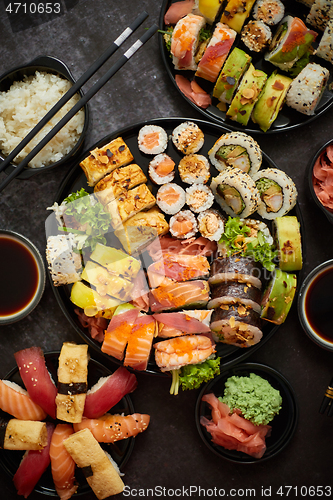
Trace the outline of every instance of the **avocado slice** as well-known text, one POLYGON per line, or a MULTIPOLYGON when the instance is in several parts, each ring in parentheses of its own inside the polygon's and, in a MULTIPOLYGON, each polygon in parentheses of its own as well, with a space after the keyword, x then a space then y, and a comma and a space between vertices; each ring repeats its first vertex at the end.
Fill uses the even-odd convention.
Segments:
POLYGON ((220 184, 217 188, 218 194, 223 197, 223 198, 228 205, 233 210, 236 215, 240 214, 245 209, 245 205, 241 195, 237 189, 233 187, 228 185, 220 184))
POLYGON ((285 100, 286 94, 291 83, 292 79, 286 76, 279 74, 275 71, 268 78, 251 114, 251 118, 253 122, 258 124, 261 129, 265 132, 268 130, 277 117, 279 112, 283 105, 285 100))
POLYGON ((230 103, 233 95, 238 86, 238 84, 242 76, 248 68, 252 58, 242 50, 236 47, 232 51, 224 63, 223 68, 217 80, 213 90, 213 96, 220 100, 221 102, 230 103))
POLYGON ((267 74, 260 70, 257 70, 251 63, 248 69, 242 79, 237 92, 232 100, 226 115, 228 117, 232 120, 237 122, 243 125, 247 125, 253 108, 259 97, 259 95, 267 79, 267 74))
POLYGON ((256 0, 229 0, 223 11, 220 22, 226 24, 233 29, 238 33, 240 33, 242 28, 245 21, 249 15, 252 8, 256 0))

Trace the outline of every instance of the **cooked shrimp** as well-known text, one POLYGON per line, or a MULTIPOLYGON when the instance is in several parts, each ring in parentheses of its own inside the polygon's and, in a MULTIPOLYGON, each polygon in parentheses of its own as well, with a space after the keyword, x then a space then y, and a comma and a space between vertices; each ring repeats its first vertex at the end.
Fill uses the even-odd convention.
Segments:
POLYGON ((214 353, 214 346, 209 338, 203 335, 184 335, 186 336, 177 337, 154 344, 155 352, 155 360, 161 371, 167 371, 179 369, 181 367, 186 365, 199 363, 205 361, 210 355, 214 353))

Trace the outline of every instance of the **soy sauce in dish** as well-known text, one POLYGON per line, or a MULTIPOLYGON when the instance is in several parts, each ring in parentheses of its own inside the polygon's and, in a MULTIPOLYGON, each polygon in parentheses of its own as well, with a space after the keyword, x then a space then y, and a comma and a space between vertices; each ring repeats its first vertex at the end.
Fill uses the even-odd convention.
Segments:
POLYGON ((0 238, 0 317, 3 317, 17 314, 28 306, 37 291, 39 279, 39 273, 37 264, 33 255, 29 249, 17 239, 5 236, 0 238))
POLYGON ((333 344, 333 305, 332 294, 331 292, 333 288, 333 267, 332 267, 325 270, 317 276, 315 278, 310 285, 306 294, 305 301, 305 311, 309 324, 316 334, 324 340, 333 344))

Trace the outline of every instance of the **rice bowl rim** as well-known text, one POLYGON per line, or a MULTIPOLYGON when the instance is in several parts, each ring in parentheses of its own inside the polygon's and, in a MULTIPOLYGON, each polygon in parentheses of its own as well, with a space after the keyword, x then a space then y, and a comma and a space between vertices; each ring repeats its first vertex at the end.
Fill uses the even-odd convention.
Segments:
MULTIPOLYGON (((9 90, 10 86, 15 82, 22 81, 24 76, 30 76, 34 75, 36 71, 51 73, 62 77, 74 84, 75 79, 67 65, 61 60, 53 56, 41 55, 35 58, 31 61, 11 69, 4 73, 0 77, 0 92, 9 90)), ((83 129, 75 145, 69 153, 59 160, 48 165, 36 168, 26 167, 23 170, 16 178, 21 179, 27 179, 38 173, 44 172, 63 165, 81 150, 87 133, 90 121, 90 113, 88 103, 84 107, 84 122, 83 129)), ((12 162, 3 172, 8 176, 15 168, 12 162)), ((7 158, 0 149, 0 162, 7 158)), ((80 88, 78 92, 82 98, 83 92, 80 88)))

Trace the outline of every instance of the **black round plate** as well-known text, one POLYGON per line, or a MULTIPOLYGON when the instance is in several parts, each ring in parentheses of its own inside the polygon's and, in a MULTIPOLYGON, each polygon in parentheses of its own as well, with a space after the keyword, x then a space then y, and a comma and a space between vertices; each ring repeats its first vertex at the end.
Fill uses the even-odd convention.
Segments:
MULTIPOLYGON (((91 147, 89 151, 97 147, 101 147, 117 137, 121 136, 128 146, 134 156, 134 160, 147 174, 149 162, 153 157, 144 154, 138 149, 137 140, 138 133, 141 127, 147 124, 159 125, 164 128, 169 137, 175 127, 188 119, 175 118, 161 118, 135 124, 112 133, 91 147)), ((67 319, 77 332, 91 347, 95 349, 107 359, 121 365, 119 361, 102 352, 100 348, 100 343, 91 338, 86 329, 82 327, 74 310, 73 304, 70 300, 70 294, 71 286, 64 286, 56 287, 52 286, 56 299, 67 319)), ((277 330, 278 326, 271 323, 265 323, 262 340, 257 344, 249 348, 239 348, 234 346, 218 343, 217 348, 217 355, 221 357, 222 366, 226 367, 243 360, 263 345, 277 330)), ((79 164, 90 152, 86 152, 65 178, 60 187, 55 201, 60 203, 72 192, 84 187, 89 192, 93 191, 87 185, 86 178, 79 164)), ((204 133, 205 143, 199 153, 207 156, 209 150, 220 136, 228 131, 223 127, 201 120, 189 119, 198 125, 204 133)), ((173 145, 170 139, 166 151, 178 165, 182 156, 173 145)), ((168 376, 168 374, 162 374, 152 358, 148 364, 146 373, 168 376)), ((263 152, 263 161, 262 168, 277 167, 275 163, 263 152)), ((291 213, 295 213, 301 223, 301 215, 297 206, 291 213)), ((181 181, 177 172, 174 182, 186 187, 181 181)), ((219 172, 211 165, 212 176, 216 176, 219 172)), ((158 187, 148 183, 155 195, 158 187)), ((221 209, 217 204, 216 208, 221 209)))
POLYGON ((217 377, 205 385, 198 396, 195 412, 196 425, 201 438, 208 448, 220 457, 232 462, 245 464, 263 462, 275 456, 285 448, 293 436, 296 429, 298 418, 298 408, 296 398, 292 387, 283 375, 273 368, 259 363, 243 363, 232 368, 225 370, 217 377), (210 433, 200 423, 201 415, 211 420, 211 411, 209 405, 201 399, 205 394, 212 393, 217 397, 223 396, 226 380, 232 376, 249 376, 251 372, 267 380, 273 388, 279 390, 282 398, 282 407, 280 411, 269 424, 272 428, 270 436, 266 438, 266 442, 267 448, 262 458, 256 459, 242 452, 232 450, 228 450, 212 442, 210 433))
MULTIPOLYGON (((126 464, 132 452, 134 445, 134 436, 128 439, 122 440, 111 444, 101 443, 101 445, 112 457, 120 468, 126 464)), ((24 452, 0 449, 0 465, 12 480, 16 472, 22 459, 24 452)), ((113 373, 103 365, 91 358, 88 365, 88 388, 92 387, 102 377, 107 377, 113 373)), ((58 497, 53 482, 50 465, 34 488, 34 491, 45 495, 58 497)), ((57 384, 57 377, 58 359, 60 352, 50 352, 44 354, 47 368, 53 379, 57 384)), ((116 414, 120 414, 124 413, 126 415, 134 413, 134 408, 131 400, 129 396, 125 395, 120 402, 112 408, 112 413, 116 414)), ((92 492, 83 474, 79 468, 75 468, 75 477, 79 486, 74 496, 81 495, 92 492)), ((9 380, 18 384, 24 387, 19 373, 18 367, 14 367, 4 378, 4 380, 9 380)), ((12 418, 12 417, 0 410, 0 416, 3 418, 12 418)))
MULTIPOLYGON (((204 109, 198 106, 185 96, 180 90, 175 80, 175 75, 178 73, 190 80, 194 78, 194 71, 176 71, 173 64, 170 55, 165 46, 163 36, 160 32, 159 39, 160 51, 165 68, 171 80, 176 88, 187 102, 199 112, 203 114, 205 118, 224 126, 232 130, 237 130, 249 133, 260 134, 270 134, 288 131, 309 123, 316 119, 329 109, 330 109, 333 103, 333 93, 328 89, 332 80, 332 66, 325 60, 315 56, 311 56, 311 62, 315 62, 327 68, 330 72, 330 76, 327 88, 326 88, 314 115, 310 116, 305 115, 285 105, 284 105, 277 118, 268 131, 264 132, 254 123, 250 119, 247 126, 243 126, 232 120, 227 117, 225 112, 218 109, 216 105, 219 103, 218 99, 212 97, 212 103, 208 108, 204 109)), ((263 71, 268 75, 272 74, 276 69, 280 70, 270 63, 264 60, 263 54, 249 51, 240 39, 238 34, 232 48, 237 46, 252 56, 252 62, 256 68, 263 71)), ((288 0, 285 4, 285 15, 290 15, 301 18, 305 22, 309 9, 296 0, 288 0)), ((170 5, 174 1, 164 0, 160 11, 159 26, 162 31, 166 29, 164 22, 164 16, 170 5)), ((214 84, 198 77, 197 81, 203 90, 212 95, 214 84)), ((317 31, 318 35, 316 41, 313 45, 316 47, 322 33, 317 31)), ((272 33, 274 34, 276 27, 272 26, 272 33)), ((245 23, 252 19, 251 15, 245 23)))

